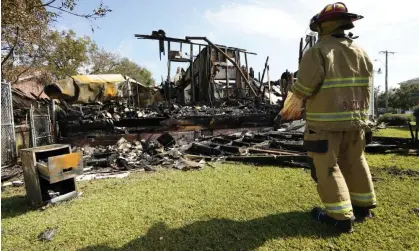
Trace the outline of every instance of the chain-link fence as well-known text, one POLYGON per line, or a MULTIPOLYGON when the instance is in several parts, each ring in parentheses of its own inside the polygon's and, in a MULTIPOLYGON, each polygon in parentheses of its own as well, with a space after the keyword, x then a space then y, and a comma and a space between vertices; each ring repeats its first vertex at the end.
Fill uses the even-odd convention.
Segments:
POLYGON ((1 166, 8 164, 14 160, 16 156, 15 134, 14 127, 13 109, 11 87, 10 83, 1 82, 1 166))
POLYGON ((40 146, 45 145, 51 144, 53 140, 52 135, 50 113, 49 107, 43 108, 37 108, 31 107, 30 113, 31 133, 32 147, 40 146))

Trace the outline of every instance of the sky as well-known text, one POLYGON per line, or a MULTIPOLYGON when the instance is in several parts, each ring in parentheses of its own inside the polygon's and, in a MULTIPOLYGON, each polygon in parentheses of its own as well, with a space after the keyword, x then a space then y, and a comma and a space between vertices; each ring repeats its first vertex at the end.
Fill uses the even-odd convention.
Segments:
MULTIPOLYGON (((166 36, 183 38, 187 36, 205 36, 215 43, 244 49, 258 54, 248 56, 248 64, 254 68, 255 72, 262 72, 265 60, 269 55, 270 75, 271 80, 277 80, 285 70, 294 71, 298 70, 298 50, 300 38, 309 32, 308 25, 311 17, 322 10, 326 5, 334 2, 329 0, 214 0, 210 1, 176 0, 156 0, 152 1, 134 0, 102 0, 112 11, 105 17, 94 21, 95 31, 92 31, 91 24, 88 20, 65 14, 53 26, 58 30, 73 30, 80 36, 89 36, 101 47, 109 51, 116 52, 125 57, 150 70, 158 83, 167 78, 167 61, 163 54, 160 62, 157 41, 136 39, 133 34, 150 34, 154 30, 164 29, 166 36)), ((375 74, 374 84, 384 90, 385 79, 384 75, 385 55, 378 52, 386 50, 397 53, 389 54, 388 61, 389 68, 388 77, 389 87, 397 87, 399 82, 419 77, 419 18, 416 1, 410 0, 387 1, 383 0, 349 0, 345 2, 350 12, 363 15, 364 19, 355 22, 355 28, 350 31, 360 37, 354 41, 364 48, 373 61, 375 70, 382 69, 382 74, 375 74)), ((79 12, 89 12, 99 5, 99 0, 80 1, 76 9, 79 12)), ((182 65, 186 71, 187 63, 172 66, 172 69, 182 65)))

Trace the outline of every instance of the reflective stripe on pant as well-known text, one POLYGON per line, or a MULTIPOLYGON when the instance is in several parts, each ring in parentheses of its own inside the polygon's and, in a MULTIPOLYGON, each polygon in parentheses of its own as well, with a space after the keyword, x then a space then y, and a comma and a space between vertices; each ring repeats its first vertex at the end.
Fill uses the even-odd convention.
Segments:
POLYGON ((363 153, 365 142, 364 131, 332 132, 322 132, 306 132, 305 137, 305 142, 310 142, 307 147, 309 157, 313 158, 314 165, 317 179, 317 189, 328 215, 338 220, 344 220, 353 217, 352 205, 363 206, 368 206, 375 205, 375 196, 370 172, 363 153), (324 141, 327 141, 327 146, 325 147, 324 141), (315 142, 319 142, 317 148, 315 142))
POLYGON ((349 188, 352 205, 357 206, 363 206, 368 207, 376 205, 376 198, 373 185, 372 178, 369 167, 364 154, 365 144, 365 131, 359 131, 357 132, 344 132, 343 139, 340 148, 341 154, 339 157, 338 163, 345 178, 348 188, 349 188))

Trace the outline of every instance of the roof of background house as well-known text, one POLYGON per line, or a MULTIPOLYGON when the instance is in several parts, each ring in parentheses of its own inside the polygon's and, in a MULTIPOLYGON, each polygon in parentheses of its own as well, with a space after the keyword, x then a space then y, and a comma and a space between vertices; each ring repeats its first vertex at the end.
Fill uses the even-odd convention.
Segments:
POLYGON ((419 76, 418 78, 414 78, 409 80, 404 81, 398 84, 401 85, 406 85, 415 84, 419 84, 419 76))
POLYGON ((23 92, 21 89, 12 87, 11 92, 12 92, 12 96, 13 106, 14 110, 19 109, 29 109, 31 105, 35 103, 35 101, 48 102, 46 101, 50 99, 43 93, 39 98, 36 97, 38 96, 33 93, 31 93, 23 92))
POLYGON ((42 70, 33 70, 24 74, 20 76, 17 82, 12 85, 12 93, 17 94, 22 97, 25 96, 27 99, 34 100, 39 96, 39 98, 49 99, 49 97, 43 93, 43 89, 45 85, 45 79, 43 76, 48 73, 42 70))

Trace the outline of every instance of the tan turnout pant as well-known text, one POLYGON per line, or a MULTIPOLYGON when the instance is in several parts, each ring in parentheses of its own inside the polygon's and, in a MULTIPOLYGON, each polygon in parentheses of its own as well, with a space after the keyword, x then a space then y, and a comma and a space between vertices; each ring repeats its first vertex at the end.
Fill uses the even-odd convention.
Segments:
POLYGON ((364 151, 366 144, 364 130, 354 131, 333 132, 329 131, 313 131, 309 130, 305 134, 304 138, 305 140, 304 144, 308 152, 308 156, 312 159, 314 167, 312 171, 312 176, 317 182, 317 189, 323 204, 328 215, 337 220, 343 220, 350 219, 353 215, 352 205, 364 207, 371 207, 375 206, 376 202, 372 179, 368 165, 364 155, 364 151))

